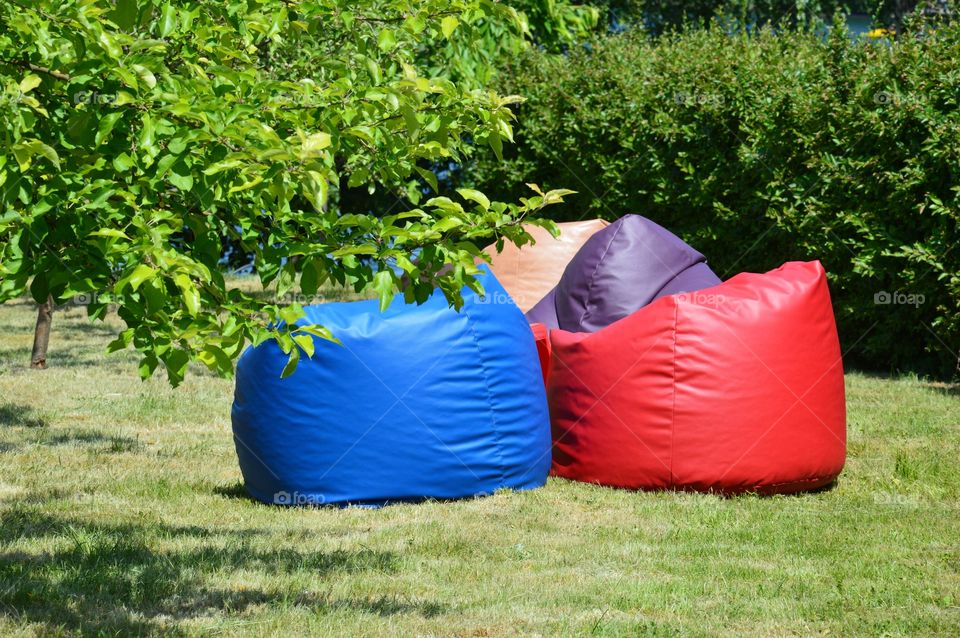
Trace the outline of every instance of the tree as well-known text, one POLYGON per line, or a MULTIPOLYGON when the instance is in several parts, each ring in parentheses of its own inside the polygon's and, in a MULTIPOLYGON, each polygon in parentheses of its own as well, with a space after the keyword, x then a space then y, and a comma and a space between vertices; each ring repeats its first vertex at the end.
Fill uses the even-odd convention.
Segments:
POLYGON ((174 2, 163 0, 9 0, 0 6, 0 72, 4 153, 0 158, 0 300, 29 292, 38 303, 86 295, 88 316, 102 320, 111 304, 127 326, 109 346, 111 351, 133 347, 141 354, 140 373, 146 379, 161 365, 175 386, 194 359, 227 376, 245 344, 275 339, 289 356, 288 375, 302 354, 313 353, 313 337, 336 339, 322 326, 293 326, 303 312, 298 304, 267 303, 228 285, 218 267, 228 242, 251 254, 263 286, 275 283, 278 297, 296 288, 310 296, 327 281, 377 291, 383 306, 400 290, 408 302, 422 302, 437 287, 457 306, 464 284, 478 289, 477 244, 493 240, 529 241, 519 222, 550 223, 531 216, 571 191, 536 192, 517 203, 490 202, 481 192, 461 188, 456 200, 440 195, 433 165, 462 159, 487 146, 499 156, 504 142, 511 140, 514 98, 421 72, 423 52, 439 40, 477 48, 493 23, 519 40, 528 29, 522 14, 493 0, 360 0, 201 0, 174 2), (390 210, 343 209, 340 204, 341 184, 394 194, 390 210))

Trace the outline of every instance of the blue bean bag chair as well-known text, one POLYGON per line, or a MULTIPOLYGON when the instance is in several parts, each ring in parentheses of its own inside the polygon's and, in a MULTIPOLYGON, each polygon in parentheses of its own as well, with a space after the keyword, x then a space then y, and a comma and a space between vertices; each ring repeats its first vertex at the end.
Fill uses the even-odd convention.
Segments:
POLYGON ((331 329, 343 346, 317 338, 313 359, 302 358, 295 373, 286 379, 279 378, 287 359, 274 341, 246 350, 238 364, 232 418, 236 448, 247 491, 257 500, 279 504, 336 504, 381 505, 391 502, 457 498, 488 494, 502 488, 527 489, 543 485, 551 464, 551 434, 545 394, 535 343, 527 320, 489 270, 481 277, 485 298, 465 288, 463 309, 455 312, 438 290, 424 305, 406 305, 400 296, 381 314, 376 300, 308 306, 302 323, 318 323, 331 329))

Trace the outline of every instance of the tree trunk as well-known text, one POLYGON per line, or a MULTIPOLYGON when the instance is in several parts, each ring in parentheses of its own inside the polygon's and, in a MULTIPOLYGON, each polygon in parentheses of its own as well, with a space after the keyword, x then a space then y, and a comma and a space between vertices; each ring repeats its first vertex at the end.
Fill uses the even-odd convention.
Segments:
POLYGON ((36 369, 45 369, 50 332, 54 307, 52 296, 49 296, 47 301, 39 306, 35 330, 34 341, 30 367, 36 369))

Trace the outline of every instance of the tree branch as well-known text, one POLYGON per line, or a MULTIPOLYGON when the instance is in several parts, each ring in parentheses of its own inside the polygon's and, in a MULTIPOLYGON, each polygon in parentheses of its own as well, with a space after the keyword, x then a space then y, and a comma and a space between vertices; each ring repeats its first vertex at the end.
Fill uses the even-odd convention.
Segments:
POLYGON ((28 69, 35 72, 45 74, 63 81, 69 81, 72 79, 68 74, 45 67, 41 66, 25 61, 4 59, 0 59, 0 63, 2 63, 22 68, 28 69))

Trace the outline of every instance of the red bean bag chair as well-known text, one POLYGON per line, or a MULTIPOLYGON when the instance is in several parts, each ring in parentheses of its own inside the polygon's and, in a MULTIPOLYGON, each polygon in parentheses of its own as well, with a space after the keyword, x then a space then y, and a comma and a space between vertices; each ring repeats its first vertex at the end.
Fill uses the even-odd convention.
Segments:
POLYGON ((554 441, 553 474, 570 479, 631 489, 675 489, 720 492, 788 493, 819 488, 833 482, 845 462, 845 399, 841 355, 825 273, 819 262, 792 262, 766 274, 741 274, 720 285, 694 292, 667 296, 594 333, 549 332, 550 365, 547 382, 554 441))

